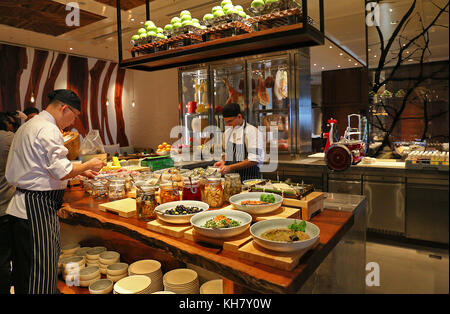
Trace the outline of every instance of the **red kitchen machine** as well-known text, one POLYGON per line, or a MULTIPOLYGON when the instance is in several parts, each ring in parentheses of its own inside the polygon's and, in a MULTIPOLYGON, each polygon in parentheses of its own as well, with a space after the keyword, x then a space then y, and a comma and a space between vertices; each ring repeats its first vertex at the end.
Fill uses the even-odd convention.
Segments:
POLYGON ((348 115, 348 125, 343 136, 339 141, 335 142, 335 136, 337 120, 333 119, 328 120, 330 127, 329 133, 324 133, 324 137, 327 137, 327 143, 325 149, 325 160, 329 169, 336 171, 343 171, 348 169, 352 164, 354 165, 360 162, 365 157, 365 144, 362 139, 361 130, 361 116, 358 114, 348 115), (351 127, 351 121, 354 116, 358 119, 358 127, 354 128, 351 127))

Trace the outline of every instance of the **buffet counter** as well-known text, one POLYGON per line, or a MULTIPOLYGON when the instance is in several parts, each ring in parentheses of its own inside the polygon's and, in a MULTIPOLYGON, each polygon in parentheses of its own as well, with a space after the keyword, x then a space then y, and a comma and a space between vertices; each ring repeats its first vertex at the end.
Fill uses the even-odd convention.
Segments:
POLYGON ((331 194, 326 193, 323 211, 311 218, 311 222, 320 227, 320 237, 318 245, 301 257, 297 265, 291 270, 286 270, 242 258, 237 252, 224 249, 218 246, 176 237, 147 229, 147 222, 139 221, 136 216, 127 218, 99 210, 99 205, 107 200, 96 200, 85 195, 81 187, 71 187, 65 192, 64 205, 59 214, 61 222, 61 243, 77 242, 84 246, 104 245, 111 250, 115 250, 121 253, 121 261, 128 263, 141 259, 156 259, 162 262, 164 271, 188 265, 192 265, 221 276, 224 281, 224 293, 282 293, 349 292, 364 293, 365 271, 365 197, 353 195, 331 194))

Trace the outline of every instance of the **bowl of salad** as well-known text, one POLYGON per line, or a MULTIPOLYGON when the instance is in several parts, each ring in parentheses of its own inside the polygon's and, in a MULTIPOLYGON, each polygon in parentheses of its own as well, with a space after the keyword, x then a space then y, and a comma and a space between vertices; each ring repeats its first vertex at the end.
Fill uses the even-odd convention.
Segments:
POLYGON ((246 231, 249 227, 252 221, 252 216, 245 212, 229 209, 222 209, 218 210, 210 210, 199 213, 193 216, 190 221, 195 231, 204 236, 215 238, 229 238, 240 234, 246 231))
POLYGON ((283 201, 283 197, 277 194, 272 193, 258 192, 246 192, 234 195, 228 199, 232 205, 237 209, 254 215, 257 214, 263 214, 272 212, 276 210, 281 206, 283 201))

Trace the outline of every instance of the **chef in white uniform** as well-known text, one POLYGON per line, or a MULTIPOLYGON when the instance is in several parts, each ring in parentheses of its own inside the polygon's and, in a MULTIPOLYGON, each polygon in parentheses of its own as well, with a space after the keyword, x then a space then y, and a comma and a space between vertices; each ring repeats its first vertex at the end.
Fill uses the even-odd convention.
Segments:
POLYGON ((57 277, 58 261, 60 253, 60 228, 57 213, 62 204, 64 192, 67 186, 67 180, 78 175, 93 177, 106 163, 96 158, 82 164, 73 164, 67 158, 68 151, 65 147, 61 130, 71 125, 79 115, 81 110, 81 102, 79 98, 73 91, 63 89, 53 91, 48 95, 50 101, 47 108, 21 126, 16 133, 9 152, 5 176, 9 183, 16 187, 16 192, 9 204, 7 212, 11 217, 11 226, 13 241, 12 246, 13 274, 12 274, 15 293, 24 294, 50 294, 57 293, 57 277))

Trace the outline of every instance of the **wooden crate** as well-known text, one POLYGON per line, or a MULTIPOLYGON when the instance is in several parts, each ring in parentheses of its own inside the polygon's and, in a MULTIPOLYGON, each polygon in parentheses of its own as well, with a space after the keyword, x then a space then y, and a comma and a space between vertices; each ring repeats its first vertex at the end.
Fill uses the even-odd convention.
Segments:
POLYGON ((302 10, 298 8, 294 8, 286 10, 267 14, 259 16, 252 17, 247 21, 253 25, 254 31, 259 31, 278 27, 286 25, 290 25, 300 23, 302 20, 302 10))
POLYGON ((229 23, 213 26, 208 28, 200 32, 202 35, 204 41, 208 41, 223 38, 230 37, 242 34, 249 33, 253 31, 253 27, 251 25, 244 23, 240 21, 234 21, 229 23))

